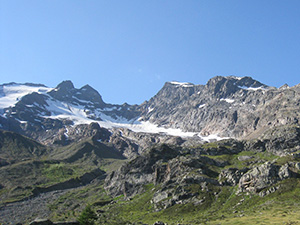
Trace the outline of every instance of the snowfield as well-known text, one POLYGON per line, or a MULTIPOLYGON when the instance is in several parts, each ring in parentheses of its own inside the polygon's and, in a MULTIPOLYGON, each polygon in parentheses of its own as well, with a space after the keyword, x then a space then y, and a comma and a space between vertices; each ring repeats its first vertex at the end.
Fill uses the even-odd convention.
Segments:
POLYGON ((22 97, 28 94, 35 92, 42 94, 44 94, 54 89, 42 86, 37 86, 39 87, 25 85, 19 84, 8 84, 10 85, 5 85, 0 87, 0 110, 14 106, 22 97))

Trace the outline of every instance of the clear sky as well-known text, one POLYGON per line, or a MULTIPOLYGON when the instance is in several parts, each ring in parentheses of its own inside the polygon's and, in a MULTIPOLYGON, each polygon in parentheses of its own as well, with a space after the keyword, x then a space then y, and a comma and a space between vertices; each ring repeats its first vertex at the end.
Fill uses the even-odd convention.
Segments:
POLYGON ((286 83, 292 86, 300 82, 300 0, 150 0, 5 0, 0 0, 0 83, 15 82, 27 82, 42 83, 50 87, 54 87, 63 80, 71 80, 78 89, 87 83, 96 89, 107 103, 122 103, 139 104, 155 95, 167 81, 191 82, 195 84, 205 84, 212 77, 218 75, 250 76, 266 84, 278 87, 286 83))

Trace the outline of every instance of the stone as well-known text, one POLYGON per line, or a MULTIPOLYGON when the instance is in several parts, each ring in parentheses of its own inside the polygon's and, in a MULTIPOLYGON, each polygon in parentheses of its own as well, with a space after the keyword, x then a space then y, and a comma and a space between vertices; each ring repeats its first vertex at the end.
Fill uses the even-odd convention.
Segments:
POLYGON ((237 184, 244 173, 249 169, 245 168, 241 170, 236 169, 238 168, 230 168, 228 169, 222 170, 220 174, 218 179, 220 184, 222 185, 226 185, 235 186, 237 184))
POLYGON ((52 223, 49 219, 42 219, 38 218, 33 221, 28 224, 30 225, 53 225, 53 221, 52 223))

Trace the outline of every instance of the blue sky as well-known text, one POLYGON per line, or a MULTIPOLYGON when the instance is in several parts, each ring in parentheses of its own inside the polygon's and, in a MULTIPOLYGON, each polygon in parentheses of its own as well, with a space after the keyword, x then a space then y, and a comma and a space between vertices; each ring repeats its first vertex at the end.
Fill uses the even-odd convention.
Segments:
POLYGON ((77 89, 88 83, 101 94, 105 102, 139 104, 155 95, 166 81, 178 81, 205 84, 212 77, 218 75, 250 76, 266 84, 278 87, 286 83, 292 86, 300 83, 300 0, 225 0, 187 0, 183 1, 171 0, 109 0, 105 1, 97 0, 0 0, 0 83, 13 82, 27 82, 42 83, 50 87, 54 87, 63 80, 72 80, 77 89))

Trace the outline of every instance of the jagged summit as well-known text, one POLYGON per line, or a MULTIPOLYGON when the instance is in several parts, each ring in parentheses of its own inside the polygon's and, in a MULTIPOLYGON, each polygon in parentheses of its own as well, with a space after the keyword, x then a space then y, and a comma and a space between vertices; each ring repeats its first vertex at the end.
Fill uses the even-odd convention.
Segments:
POLYGON ((79 89, 75 88, 73 84, 70 80, 69 80, 61 82, 55 89, 54 89, 49 93, 51 96, 58 100, 74 104, 81 104, 83 100, 84 101, 88 101, 92 102, 95 107, 97 107, 104 108, 106 105, 102 99, 101 95, 94 89, 90 86, 86 85, 79 89))
POLYGON ((210 91, 221 98, 225 98, 233 94, 241 89, 252 90, 265 89, 269 88, 267 85, 263 84, 258 81, 253 79, 253 78, 245 76, 245 77, 228 76, 226 77, 221 76, 217 76, 212 78, 207 82, 206 86, 209 90, 210 91))
MULTIPOLYGON (((230 88, 234 87, 234 89, 238 90, 238 88, 248 89, 263 88, 268 88, 270 87, 248 76, 241 77, 233 76, 215 76, 209 80, 205 86, 207 87, 207 88, 215 90, 215 92, 217 92, 221 89, 225 87, 226 88, 230 88)), ((188 88, 192 88, 196 86, 204 86, 204 85, 199 84, 195 84, 188 82, 187 82, 170 81, 165 83, 164 87, 177 87, 188 88)))
POLYGON ((74 89, 74 86, 72 82, 73 81, 67 80, 65 81, 64 81, 57 85, 56 89, 59 90, 70 90, 74 89))
POLYGON ((229 86, 230 85, 239 87, 256 88, 262 87, 263 88, 267 88, 268 86, 248 76, 243 77, 229 76, 226 77, 222 76, 217 76, 212 78, 207 82, 206 86, 221 86, 225 85, 229 86))

